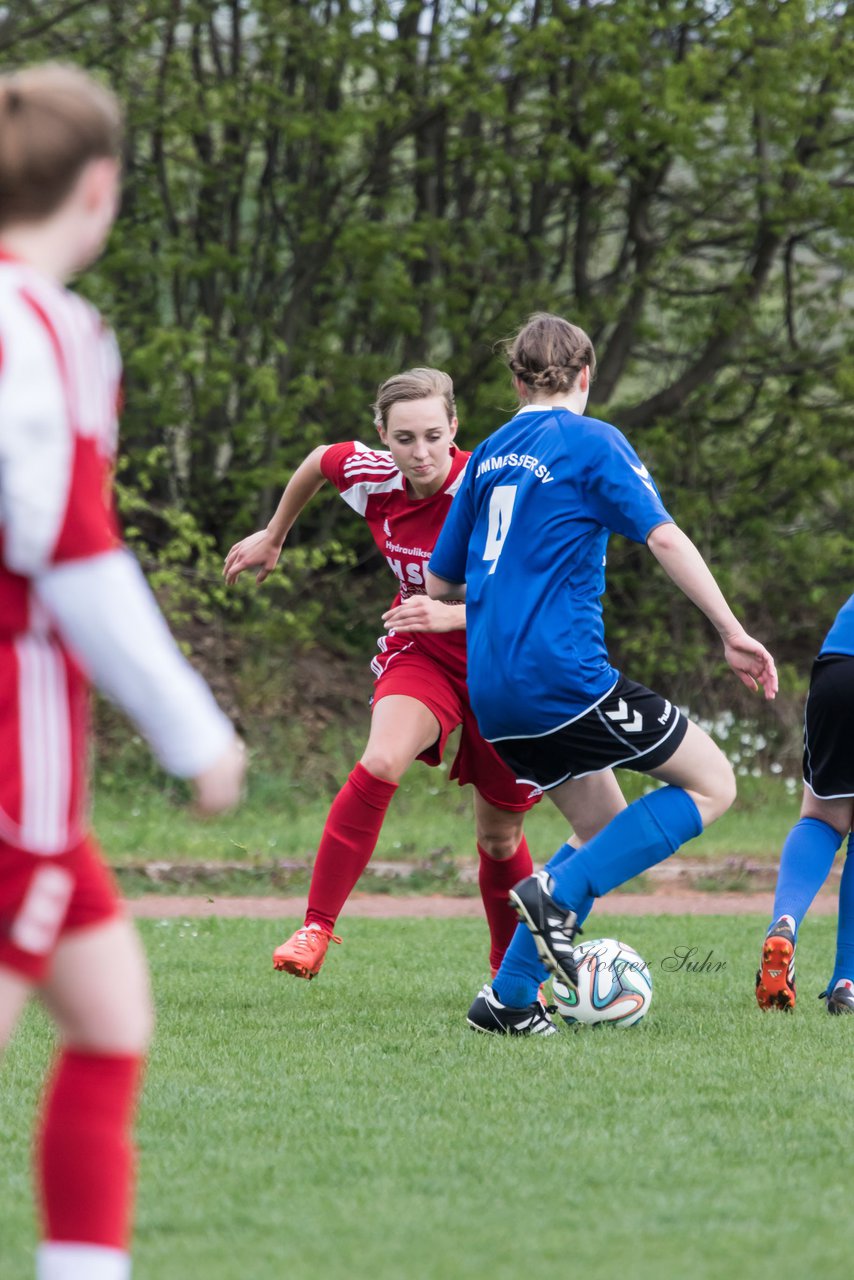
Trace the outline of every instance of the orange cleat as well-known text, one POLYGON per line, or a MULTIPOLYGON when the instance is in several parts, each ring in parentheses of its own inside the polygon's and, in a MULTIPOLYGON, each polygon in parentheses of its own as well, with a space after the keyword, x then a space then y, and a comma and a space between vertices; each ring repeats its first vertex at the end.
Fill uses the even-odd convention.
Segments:
POLYGON ((794 964, 795 942, 793 930, 789 927, 786 917, 782 917, 772 927, 763 944, 761 963, 756 980, 756 998, 760 1008, 767 1010, 775 1008, 790 1011, 795 1008, 795 968, 794 964))
POLYGON ((340 944, 341 939, 333 934, 328 934, 319 924, 313 924, 300 928, 273 952, 273 969, 290 973, 294 976, 310 980, 318 974, 324 962, 330 941, 340 944))

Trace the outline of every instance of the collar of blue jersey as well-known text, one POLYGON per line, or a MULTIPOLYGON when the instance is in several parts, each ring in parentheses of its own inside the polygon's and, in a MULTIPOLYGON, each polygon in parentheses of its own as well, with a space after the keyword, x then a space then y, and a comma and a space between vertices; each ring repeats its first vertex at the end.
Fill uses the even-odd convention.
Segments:
POLYGON ((564 405, 556 404, 531 404, 522 406, 517 412, 517 415, 525 412, 542 411, 552 411, 556 409, 566 409, 567 412, 573 412, 564 405))

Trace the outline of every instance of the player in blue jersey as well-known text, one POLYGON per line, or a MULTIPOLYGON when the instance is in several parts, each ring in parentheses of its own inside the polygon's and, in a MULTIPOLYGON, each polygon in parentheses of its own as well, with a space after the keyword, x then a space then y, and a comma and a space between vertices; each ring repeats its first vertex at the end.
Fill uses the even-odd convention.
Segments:
POLYGON ((606 545, 612 531, 647 545, 669 575, 720 631, 727 662, 747 686, 775 696, 778 680, 771 655, 742 629, 696 548, 672 521, 646 468, 624 436, 614 426, 584 415, 596 358, 588 335, 558 316, 534 315, 508 347, 508 360, 522 404, 520 412, 476 449, 431 559, 427 588, 432 597, 466 599, 469 692, 480 729, 518 776, 542 786, 561 810, 574 780, 616 766, 632 768, 670 784, 631 804, 579 850, 563 845, 543 871, 520 882, 509 894, 521 921, 492 986, 484 987, 468 1014, 475 1029, 507 1034, 551 1033, 555 1028, 535 1007, 537 990, 548 970, 575 988, 574 939, 594 900, 658 863, 727 810, 736 795, 733 770, 715 743, 667 699, 626 678, 610 664, 605 643, 601 603, 606 545))
POLYGON ((840 884, 836 958, 833 974, 823 994, 829 1014, 854 1013, 854 856, 854 836, 850 835, 854 823, 854 594, 841 608, 813 665, 804 721, 804 787, 800 818, 790 832, 783 846, 774 902, 773 921, 764 940, 756 986, 756 998, 761 1008, 792 1010, 795 1004, 794 955, 798 929, 814 898, 826 880, 843 839, 848 835, 848 847, 840 884))

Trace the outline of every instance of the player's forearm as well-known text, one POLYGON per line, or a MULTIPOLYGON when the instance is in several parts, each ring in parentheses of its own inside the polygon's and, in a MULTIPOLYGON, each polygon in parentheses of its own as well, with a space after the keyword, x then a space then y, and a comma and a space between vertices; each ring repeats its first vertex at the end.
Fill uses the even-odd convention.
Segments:
POLYGON ((441 602, 451 611, 446 615, 447 619, 446 630, 466 630, 466 605, 458 596, 456 601, 441 602))
POLYGON ((464 601, 466 597, 466 583, 451 583, 435 574, 428 568, 426 575, 426 587, 427 593, 432 599, 449 602, 454 601, 464 601))
POLYGON ((647 541, 649 548, 670 578, 707 617, 722 636, 733 635, 743 629, 733 613, 706 563, 697 548, 684 532, 674 524, 668 523, 654 528, 647 541))
POLYGON ((304 460, 292 475, 283 493, 275 513, 268 524, 267 529, 272 539, 280 545, 283 544, 291 528, 304 508, 326 481, 321 468, 321 460, 328 446, 318 446, 304 460))
POLYGON ((196 778, 220 759, 234 739, 234 729, 216 703, 208 687, 179 651, 136 561, 127 551, 112 551, 99 556, 63 564, 46 571, 34 583, 61 636, 96 686, 128 714, 165 768, 177 776, 196 778))

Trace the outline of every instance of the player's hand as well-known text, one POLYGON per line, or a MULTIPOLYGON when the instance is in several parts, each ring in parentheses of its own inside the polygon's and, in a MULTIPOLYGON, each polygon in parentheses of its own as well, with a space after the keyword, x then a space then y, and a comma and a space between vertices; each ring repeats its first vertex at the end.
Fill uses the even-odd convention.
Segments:
POLYGON ((281 552, 281 545, 272 538, 266 528, 249 536, 230 548, 224 564, 223 575, 228 585, 233 585, 244 570, 249 568, 258 567, 259 571, 256 575, 256 583, 261 584, 275 568, 281 552))
POLYGON ((235 735, 225 752, 207 769, 192 780, 195 810, 202 816, 211 816, 235 807, 241 799, 247 764, 245 746, 242 740, 235 735))
POLYGON ((761 686, 767 700, 773 699, 778 691, 778 678, 774 659, 765 647, 742 630, 723 637, 725 658, 731 668, 745 685, 755 691, 761 686))
POLYGON ((452 605, 432 599, 424 595, 418 595, 407 600, 385 612, 382 616, 385 630, 399 632, 447 632, 465 628, 465 609, 463 605, 452 605))

